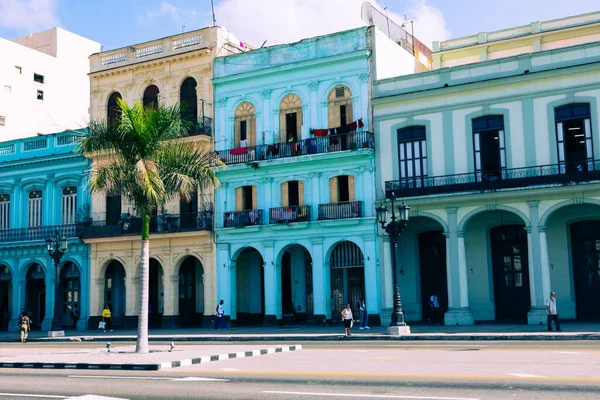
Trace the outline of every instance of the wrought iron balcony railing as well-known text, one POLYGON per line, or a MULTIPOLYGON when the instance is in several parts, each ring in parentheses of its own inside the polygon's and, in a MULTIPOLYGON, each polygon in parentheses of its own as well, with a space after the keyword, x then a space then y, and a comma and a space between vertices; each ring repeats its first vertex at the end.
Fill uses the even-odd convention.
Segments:
POLYGON ((241 227, 258 225, 262 225, 263 214, 263 210, 246 210, 244 211, 238 211, 226 212, 224 213, 223 226, 224 228, 241 227))
POLYGON ((54 225, 34 227, 4 229, 0 231, 0 243, 27 241, 45 240, 50 237, 55 235, 57 228, 59 237, 64 236, 68 238, 76 238, 79 234, 78 226, 75 224, 69 224, 67 225, 54 225))
POLYGON ((288 142, 260 145, 249 147, 242 147, 233 149, 216 151, 220 158, 226 165, 245 163, 284 158, 344 151, 352 151, 365 148, 374 149, 374 135, 370 132, 350 132, 352 133, 319 137, 315 137, 295 142, 288 142))
POLYGON ((271 208, 270 211, 269 220, 270 224, 278 224, 298 222, 305 222, 310 221, 311 206, 288 206, 286 207, 271 208))
POLYGON ((208 117, 201 117, 198 121, 190 130, 188 136, 206 135, 211 136, 212 134, 212 119, 208 117))
POLYGON ((586 162, 576 163, 565 163, 491 171, 431 177, 417 177, 385 182, 386 198, 390 198, 393 192, 397 198, 471 191, 493 191, 503 189, 555 184, 560 185, 600 180, 600 160, 591 160, 586 162))
POLYGON ((318 216, 319 220, 336 220, 343 219, 360 218, 364 215, 362 210, 363 206, 362 201, 350 201, 348 202, 342 202, 326 204, 319 204, 318 216))
MULTIPOLYGON (((194 213, 174 214, 160 214, 156 216, 152 216, 150 222, 150 233, 155 234, 209 230, 213 229, 213 210, 206 210, 194 213)), ((85 238, 103 237, 129 235, 137 235, 141 234, 142 228, 141 218, 136 216, 127 216, 119 221, 115 224, 111 224, 104 221, 93 221, 81 224, 81 235, 85 238)))

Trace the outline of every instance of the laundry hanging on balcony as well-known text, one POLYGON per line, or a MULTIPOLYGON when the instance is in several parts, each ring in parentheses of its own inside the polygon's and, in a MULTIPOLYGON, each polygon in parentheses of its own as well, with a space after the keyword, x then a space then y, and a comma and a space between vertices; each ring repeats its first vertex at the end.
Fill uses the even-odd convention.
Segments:
POLYGON ((310 133, 315 137, 321 137, 337 135, 341 134, 345 134, 353 132, 360 128, 364 128, 364 123, 361 118, 356 121, 354 121, 348 124, 338 127, 326 129, 310 129, 310 133))

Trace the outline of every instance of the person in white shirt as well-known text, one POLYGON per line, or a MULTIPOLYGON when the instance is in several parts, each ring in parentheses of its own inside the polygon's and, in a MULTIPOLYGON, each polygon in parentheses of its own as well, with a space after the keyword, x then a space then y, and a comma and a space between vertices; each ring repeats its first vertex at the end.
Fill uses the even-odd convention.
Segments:
POLYGON ((350 305, 351 304, 347 304, 346 308, 342 310, 341 315, 344 322, 345 330, 345 334, 346 336, 350 336, 350 329, 352 325, 353 319, 352 311, 350 305))
POLYGON ((548 331, 552 331, 552 322, 553 320, 556 327, 556 331, 562 331, 560 321, 559 315, 557 309, 556 300, 556 296, 555 292, 551 292, 549 298, 545 302, 546 307, 547 311, 547 317, 548 331))
POLYGON ((227 325, 225 321, 223 308, 224 300, 221 299, 219 303, 216 308, 216 313, 214 321, 214 330, 217 330, 220 326, 224 328, 224 330, 227 330, 227 325))

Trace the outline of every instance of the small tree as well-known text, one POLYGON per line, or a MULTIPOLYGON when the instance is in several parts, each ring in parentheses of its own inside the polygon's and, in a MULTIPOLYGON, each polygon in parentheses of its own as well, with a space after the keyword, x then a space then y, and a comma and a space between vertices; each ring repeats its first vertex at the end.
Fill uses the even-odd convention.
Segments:
POLYGON ((212 167, 225 166, 216 156, 215 152, 202 150, 190 144, 185 144, 175 140, 186 136, 191 124, 183 118, 179 106, 167 107, 145 108, 138 102, 132 107, 123 101, 117 100, 122 115, 114 122, 91 121, 88 134, 82 141, 78 150, 87 156, 98 155, 89 172, 88 187, 93 192, 119 192, 131 202, 142 219, 140 284, 139 299, 139 316, 136 349, 136 353, 148 353, 148 312, 149 278, 149 256, 150 214, 156 209, 178 195, 185 200, 189 201, 191 194, 208 187, 219 187, 219 182, 212 167))

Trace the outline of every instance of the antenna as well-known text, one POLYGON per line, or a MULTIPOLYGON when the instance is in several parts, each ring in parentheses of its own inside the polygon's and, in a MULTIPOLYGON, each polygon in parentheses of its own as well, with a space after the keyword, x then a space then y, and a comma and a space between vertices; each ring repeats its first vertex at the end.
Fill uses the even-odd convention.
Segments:
POLYGON ((181 25, 181 29, 182 33, 184 33, 185 25, 183 25, 185 24, 181 25))
POLYGON ((214 0, 211 0, 211 5, 213 21, 213 27, 216 26, 216 21, 214 9, 214 0))
POLYGON ((264 47, 267 42, 267 40, 265 40, 260 47, 260 48, 264 47))

